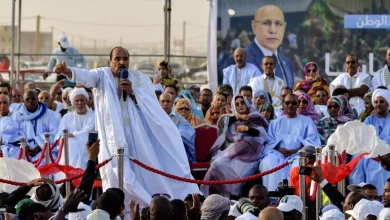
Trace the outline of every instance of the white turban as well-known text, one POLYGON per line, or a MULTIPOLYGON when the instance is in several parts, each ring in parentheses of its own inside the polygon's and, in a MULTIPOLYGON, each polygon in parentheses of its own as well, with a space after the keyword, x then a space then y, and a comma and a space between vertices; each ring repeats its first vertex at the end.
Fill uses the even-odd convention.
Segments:
POLYGON ((388 105, 388 110, 390 110, 390 90, 382 89, 377 89, 373 92, 372 99, 372 105, 375 106, 375 98, 377 97, 381 97, 385 99, 388 105))
POLYGON ((95 210, 89 213, 87 217, 87 220, 110 220, 110 216, 106 211, 99 209, 95 209, 95 210))
POLYGON ((82 95, 87 99, 85 100, 89 100, 89 96, 87 92, 84 88, 76 88, 78 87, 74 88, 71 92, 70 91, 69 98, 71 102, 72 106, 74 106, 74 103, 76 96, 82 95))
POLYGON ((59 189, 55 184, 49 183, 47 183, 37 188, 33 193, 31 197, 31 198, 35 203, 39 203, 43 205, 49 210, 57 210, 61 207, 63 202, 63 198, 60 193, 59 189), (41 187, 47 185, 48 185, 51 191, 51 195, 49 199, 45 201, 44 200, 40 200, 35 192, 41 187))
POLYGON ((201 208, 202 215, 201 218, 203 220, 218 220, 224 211, 229 211, 230 209, 230 201, 228 198, 221 196, 217 194, 213 194, 213 195, 208 196, 205 200, 201 208))

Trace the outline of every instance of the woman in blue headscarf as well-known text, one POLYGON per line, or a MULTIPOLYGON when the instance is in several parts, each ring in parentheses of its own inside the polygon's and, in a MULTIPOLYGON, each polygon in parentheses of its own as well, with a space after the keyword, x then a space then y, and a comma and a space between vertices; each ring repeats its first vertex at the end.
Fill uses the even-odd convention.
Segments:
POLYGON ((263 90, 256 90, 258 91, 253 91, 253 106, 257 109, 259 109, 263 103, 268 103, 272 104, 270 100, 269 96, 267 92, 263 90))
POLYGON ((203 116, 199 109, 197 108, 197 104, 190 92, 191 91, 186 90, 182 90, 178 96, 175 101, 175 103, 181 98, 187 98, 191 101, 192 111, 193 114, 199 117, 203 123, 204 119, 203 116))

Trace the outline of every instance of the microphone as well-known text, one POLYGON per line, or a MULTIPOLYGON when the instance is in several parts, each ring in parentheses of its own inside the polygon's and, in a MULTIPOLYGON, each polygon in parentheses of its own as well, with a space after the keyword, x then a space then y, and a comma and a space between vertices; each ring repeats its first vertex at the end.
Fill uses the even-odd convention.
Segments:
MULTIPOLYGON (((123 79, 128 79, 128 74, 129 76, 128 70, 125 69, 121 71, 120 74, 120 78, 123 79)), ((125 102, 127 97, 127 92, 125 91, 123 91, 123 98, 125 102)))

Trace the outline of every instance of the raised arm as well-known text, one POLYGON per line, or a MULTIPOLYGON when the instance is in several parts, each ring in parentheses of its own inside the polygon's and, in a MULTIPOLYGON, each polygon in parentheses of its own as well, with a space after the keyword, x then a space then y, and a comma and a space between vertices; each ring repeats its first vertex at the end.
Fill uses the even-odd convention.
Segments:
POLYGON ((87 69, 71 68, 67 67, 65 62, 64 61, 61 63, 56 65, 53 71, 57 73, 58 74, 65 74, 69 80, 75 83, 85 85, 83 86, 96 88, 100 78, 99 70, 98 69, 86 70, 87 69))

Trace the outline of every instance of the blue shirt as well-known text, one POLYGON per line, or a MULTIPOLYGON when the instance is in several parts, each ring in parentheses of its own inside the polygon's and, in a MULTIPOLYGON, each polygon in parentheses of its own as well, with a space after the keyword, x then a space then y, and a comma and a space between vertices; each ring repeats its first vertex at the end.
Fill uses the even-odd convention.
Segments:
POLYGON ((179 130, 180 134, 182 138, 185 149, 189 162, 194 162, 196 161, 195 142, 195 131, 194 129, 188 121, 183 117, 173 112, 169 115, 172 120, 179 130))
POLYGON ((67 55, 80 54, 80 53, 76 48, 72 47, 68 47, 65 52, 62 52, 61 48, 60 47, 53 50, 52 55, 50 58, 46 71, 52 71, 56 64, 62 63, 64 60, 68 67, 77 67, 77 63, 80 62, 81 64, 81 68, 85 69, 87 66, 87 61, 85 57, 81 55, 79 56, 65 56, 67 55))

